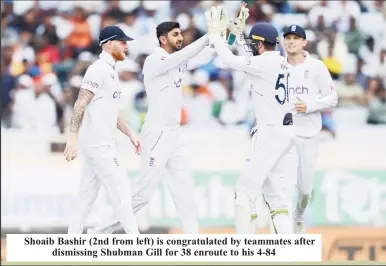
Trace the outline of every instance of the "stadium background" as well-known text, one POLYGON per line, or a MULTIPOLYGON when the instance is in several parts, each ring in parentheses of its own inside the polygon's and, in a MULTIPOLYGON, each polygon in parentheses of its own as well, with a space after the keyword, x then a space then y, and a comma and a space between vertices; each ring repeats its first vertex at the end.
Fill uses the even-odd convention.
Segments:
MULTIPOLYGON (((204 14, 205 9, 214 4, 223 4, 229 15, 234 14, 241 1, 6 1, 1 1, 1 54, 2 118, 1 125, 2 231, 3 243, 5 234, 15 232, 65 232, 69 212, 80 175, 82 156, 68 164, 62 156, 73 105, 85 70, 97 57, 100 50, 97 40, 100 29, 106 25, 119 24, 125 32, 136 40, 129 43, 130 55, 119 67, 123 91, 122 114, 134 130, 139 131, 147 108, 146 96, 141 79, 141 67, 145 58, 157 44, 155 28, 158 23, 172 19, 180 22, 186 45, 203 35, 206 29, 204 14)), ((323 132, 318 136, 320 147, 313 202, 307 216, 310 232, 323 233, 323 255, 325 260, 369 260, 386 261, 386 57, 386 5, 384 1, 259 1, 247 1, 250 12, 246 33, 256 21, 272 22, 281 33, 284 26, 296 24, 306 27, 308 42, 307 49, 314 56, 323 60, 334 78, 340 99, 338 108, 323 113, 323 132), (358 252, 349 253, 358 247, 358 252)), ((233 214, 232 189, 241 167, 249 140, 248 131, 254 122, 247 90, 243 84, 243 73, 228 69, 218 58, 192 73, 184 80, 184 107, 182 113, 184 128, 191 147, 191 158, 197 185, 197 206, 203 233, 216 233, 233 232, 233 214)), ((162 185, 149 205, 137 215, 142 232, 157 233, 169 233, 180 232, 174 206, 166 187, 162 185)), ((118 144, 130 178, 135 179, 138 168, 138 157, 134 155, 128 139, 118 134, 118 144)), ((99 210, 107 207, 102 193, 88 221, 89 227, 102 219, 99 210)), ((262 212, 256 232, 269 232, 269 219, 263 204, 259 202, 262 212)))

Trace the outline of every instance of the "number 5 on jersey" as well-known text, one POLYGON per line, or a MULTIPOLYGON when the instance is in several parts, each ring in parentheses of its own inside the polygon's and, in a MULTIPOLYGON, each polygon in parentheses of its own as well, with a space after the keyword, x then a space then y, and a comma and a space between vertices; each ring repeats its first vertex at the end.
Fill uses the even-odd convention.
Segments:
POLYGON ((283 78, 284 80, 285 75, 283 74, 279 74, 276 82, 275 91, 275 98, 279 104, 283 105, 287 99, 287 103, 289 98, 288 91, 285 85, 282 81, 283 78))

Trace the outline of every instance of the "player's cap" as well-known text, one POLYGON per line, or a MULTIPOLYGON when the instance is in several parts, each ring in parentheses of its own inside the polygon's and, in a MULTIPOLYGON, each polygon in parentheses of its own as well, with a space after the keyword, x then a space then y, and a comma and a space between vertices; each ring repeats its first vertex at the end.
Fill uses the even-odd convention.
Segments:
POLYGON ((125 34, 122 29, 117 26, 108 26, 101 30, 99 37, 99 45, 101 45, 111 40, 132 41, 133 39, 125 34))
POLYGON ((297 35, 302 38, 305 39, 306 39, 306 33, 304 29, 300 26, 296 25, 292 25, 284 29, 283 37, 284 37, 289 34, 293 34, 297 35))
POLYGON ((259 22, 254 25, 251 30, 249 34, 248 39, 249 39, 266 42, 271 44, 275 44, 279 43, 279 35, 277 29, 271 24, 264 22, 259 22))

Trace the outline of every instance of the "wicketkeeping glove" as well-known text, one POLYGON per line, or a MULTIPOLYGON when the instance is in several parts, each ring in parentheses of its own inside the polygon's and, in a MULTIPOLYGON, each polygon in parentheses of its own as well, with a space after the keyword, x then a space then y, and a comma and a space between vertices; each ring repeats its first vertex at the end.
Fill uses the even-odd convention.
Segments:
POLYGON ((237 40, 240 44, 243 36, 243 32, 245 27, 246 21, 249 16, 249 10, 246 6, 242 6, 239 13, 238 17, 234 18, 234 19, 229 21, 228 28, 230 32, 229 35, 228 40, 228 44, 233 45, 237 40))
POLYGON ((227 20, 225 12, 222 6, 219 6, 215 7, 211 7, 210 11, 206 11, 205 13, 208 30, 209 35, 210 34, 220 34, 225 36, 225 34, 227 27, 227 20))

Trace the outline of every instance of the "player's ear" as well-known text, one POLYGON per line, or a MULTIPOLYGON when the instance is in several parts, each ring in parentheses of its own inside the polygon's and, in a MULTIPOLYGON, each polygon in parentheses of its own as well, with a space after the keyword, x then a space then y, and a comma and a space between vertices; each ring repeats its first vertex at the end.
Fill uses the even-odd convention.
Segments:
POLYGON ((308 41, 307 40, 303 40, 303 44, 302 47, 305 48, 305 46, 306 46, 308 41))
POLYGON ((160 36, 160 38, 159 38, 161 43, 163 44, 167 44, 167 38, 164 36, 160 36))

